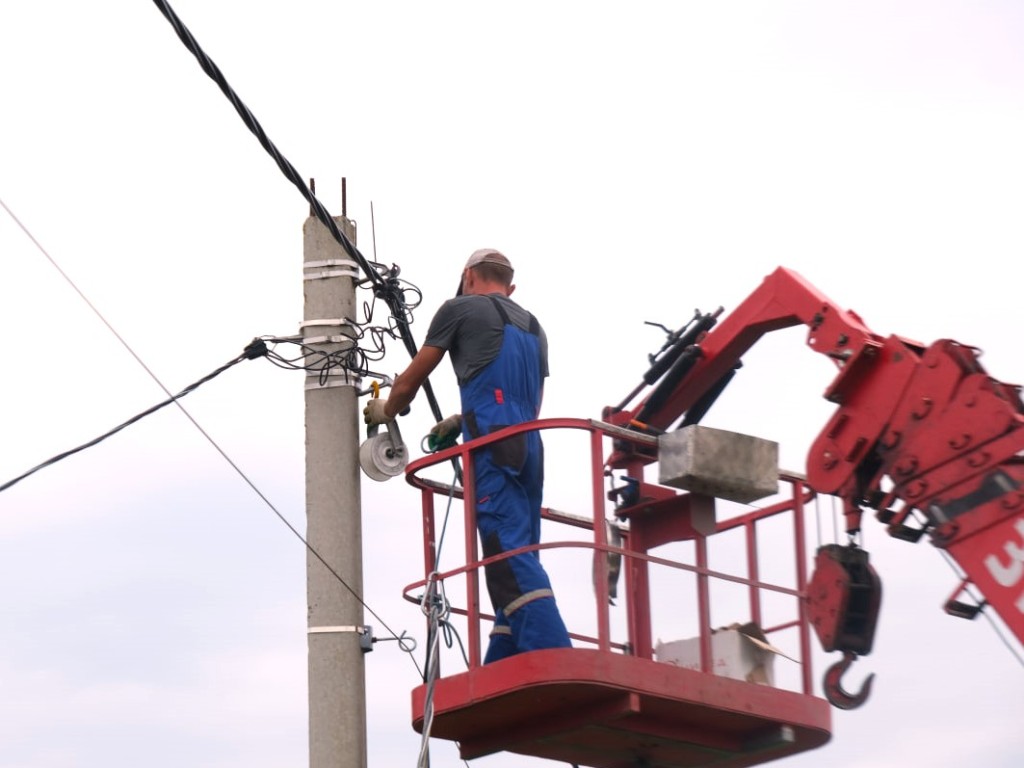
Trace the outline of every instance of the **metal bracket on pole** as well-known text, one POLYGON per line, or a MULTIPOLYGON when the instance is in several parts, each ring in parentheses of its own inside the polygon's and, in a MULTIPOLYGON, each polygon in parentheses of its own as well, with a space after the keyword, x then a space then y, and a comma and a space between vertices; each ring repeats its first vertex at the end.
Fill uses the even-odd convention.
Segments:
POLYGON ((360 635, 360 648, 364 653, 372 651, 373 647, 372 627, 368 625, 361 626, 351 625, 341 625, 337 626, 311 627, 307 630, 307 634, 326 634, 349 633, 353 632, 360 635))
POLYGON ((354 324, 349 320, 345 318, 326 318, 324 319, 311 319, 300 322, 299 326, 300 330, 309 327, 329 327, 333 326, 344 327, 354 327, 354 324))
POLYGON ((303 267, 303 280, 316 280, 337 277, 345 277, 360 278, 360 267, 354 260, 340 259, 330 259, 326 260, 304 262, 303 267), (340 267, 340 269, 331 269, 334 267, 340 267), (310 270, 321 270, 319 271, 308 271, 310 270))
MULTIPOLYGON (((339 344, 346 343, 353 344, 355 340, 355 335, 342 334, 311 336, 301 336, 302 345, 311 346, 321 344, 339 344)), ((300 331, 310 327, 326 328, 331 327, 342 329, 355 327, 351 321, 343 318, 331 318, 327 319, 316 319, 303 321, 299 325, 300 331)))
POLYGON ((304 390, 315 390, 342 387, 354 387, 358 391, 361 385, 361 378, 350 372, 342 369, 324 374, 322 370, 307 370, 307 379, 304 386, 304 390))
POLYGON ((310 346, 318 344, 352 342, 353 340, 352 336, 342 335, 334 335, 332 336, 327 336, 307 337, 302 339, 302 344, 310 346))

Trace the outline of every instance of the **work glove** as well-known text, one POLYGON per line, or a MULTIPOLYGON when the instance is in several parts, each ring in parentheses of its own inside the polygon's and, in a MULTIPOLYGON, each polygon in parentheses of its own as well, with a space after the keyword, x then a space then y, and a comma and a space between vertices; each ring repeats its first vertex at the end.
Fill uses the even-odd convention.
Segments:
POLYGON ((428 435, 427 442, 428 446, 431 451, 435 451, 450 447, 454 445, 462 429, 462 419, 461 414, 454 414, 437 423, 430 431, 428 435))
POLYGON ((387 400, 380 398, 371 398, 363 409, 364 421, 367 425, 382 425, 393 421, 393 418, 386 416, 384 407, 387 400))

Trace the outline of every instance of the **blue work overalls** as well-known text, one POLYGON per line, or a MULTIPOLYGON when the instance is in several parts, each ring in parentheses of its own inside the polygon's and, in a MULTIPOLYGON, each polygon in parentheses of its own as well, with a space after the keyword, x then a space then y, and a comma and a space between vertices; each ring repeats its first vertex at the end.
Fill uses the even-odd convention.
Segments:
MULTIPOLYGON (((543 448, 539 432, 531 431, 504 440, 473 453, 477 522, 484 558, 539 542, 543 480, 543 448)), ((539 326, 531 314, 531 331, 525 331, 512 324, 499 300, 489 296, 504 322, 503 342, 497 358, 461 387, 464 441, 492 433, 500 428, 536 419, 540 406, 542 385, 539 326)), ((524 651, 572 645, 556 605, 549 579, 540 563, 539 552, 532 550, 485 566, 486 583, 496 617, 485 660, 485 664, 524 651)))

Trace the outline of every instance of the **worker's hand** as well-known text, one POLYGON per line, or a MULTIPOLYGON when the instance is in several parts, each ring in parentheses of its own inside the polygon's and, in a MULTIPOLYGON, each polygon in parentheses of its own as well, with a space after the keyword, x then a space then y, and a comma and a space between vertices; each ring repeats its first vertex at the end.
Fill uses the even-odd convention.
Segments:
POLYGON ((363 410, 364 420, 367 425, 379 425, 388 423, 394 421, 393 417, 388 417, 385 412, 386 399, 378 398, 372 398, 367 403, 363 410))
POLYGON ((462 429, 462 419, 461 414, 454 414, 437 423, 430 431, 428 437, 428 447, 432 450, 436 451, 443 447, 449 447, 454 444, 462 429))

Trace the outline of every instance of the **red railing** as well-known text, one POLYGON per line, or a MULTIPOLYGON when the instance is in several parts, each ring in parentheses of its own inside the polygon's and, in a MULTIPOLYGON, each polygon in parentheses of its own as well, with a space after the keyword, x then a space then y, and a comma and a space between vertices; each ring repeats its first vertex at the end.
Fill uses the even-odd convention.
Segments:
POLYGON ((406 480, 422 492, 424 578, 409 584, 404 591, 405 599, 419 604, 428 586, 464 575, 467 587, 463 604, 449 606, 450 613, 467 618, 467 654, 470 670, 481 665, 482 622, 493 620, 493 615, 480 609, 480 567, 528 550, 587 549, 594 551, 594 589, 596 636, 569 630, 574 641, 592 645, 600 650, 652 658, 651 598, 648 568, 654 564, 695 576, 702 672, 712 672, 711 627, 711 584, 717 580, 746 586, 750 618, 768 635, 795 627, 798 637, 795 660, 801 663, 800 688, 804 694, 812 694, 811 641, 804 597, 807 585, 806 504, 816 496, 798 475, 780 473, 780 481, 790 485, 792 496, 778 503, 715 522, 712 533, 665 534, 666 529, 691 531, 689 524, 679 522, 695 508, 714 510, 715 500, 694 494, 679 493, 680 504, 672 511, 661 510, 655 518, 632 517, 622 526, 623 546, 612 546, 607 539, 608 500, 605 489, 605 439, 657 446, 656 438, 594 420, 558 418, 518 425, 414 461, 406 469, 406 480), (550 541, 479 559, 474 505, 464 500, 473 498, 473 451, 528 430, 578 430, 588 433, 590 454, 590 511, 585 517, 545 508, 542 512, 545 520, 591 531, 590 541, 550 541), (760 576, 758 525, 780 515, 792 515, 792 555, 795 559, 795 582, 788 585, 764 582, 760 576), (436 497, 462 499, 464 512, 464 564, 442 572, 437 571, 437 542, 436 497), (746 576, 709 568, 709 545, 716 535, 741 528, 746 552, 746 576), (612 639, 609 594, 609 555, 620 557, 625 575, 624 601, 626 620, 625 638, 612 639), (763 596, 765 592, 790 596, 797 606, 792 619, 769 626, 763 626, 763 596), (691 540, 695 548, 694 564, 650 554, 643 541, 691 540), (421 476, 427 469, 454 460, 460 463, 463 488, 421 476), (655 530, 653 538, 642 534, 645 529, 655 530))

